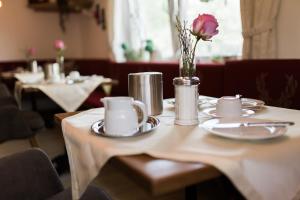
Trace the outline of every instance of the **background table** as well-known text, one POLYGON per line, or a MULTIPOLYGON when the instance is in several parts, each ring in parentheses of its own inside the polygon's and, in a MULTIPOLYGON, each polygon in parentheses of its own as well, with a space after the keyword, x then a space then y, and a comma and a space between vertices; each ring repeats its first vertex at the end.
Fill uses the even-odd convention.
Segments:
MULTIPOLYGON (((21 108, 22 96, 22 91, 33 93, 32 92, 42 91, 44 93, 66 111, 69 112, 77 110, 78 108, 89 96, 98 86, 103 87, 104 91, 108 94, 110 93, 110 88, 114 83, 111 79, 97 76, 87 78, 84 82, 80 83, 71 84, 59 83, 48 84, 43 82, 41 83, 30 84, 24 83, 17 81, 15 85, 15 97, 21 108)), ((34 99, 32 98, 32 99, 34 103, 34 99)))

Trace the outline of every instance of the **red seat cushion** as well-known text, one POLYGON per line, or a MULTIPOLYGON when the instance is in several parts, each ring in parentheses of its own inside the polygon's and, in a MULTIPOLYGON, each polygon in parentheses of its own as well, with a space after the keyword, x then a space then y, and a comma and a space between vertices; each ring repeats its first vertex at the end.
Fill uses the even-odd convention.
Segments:
POLYGON ((84 105, 86 105, 92 107, 103 107, 103 105, 101 101, 100 100, 100 99, 105 97, 106 96, 103 92, 95 91, 91 93, 89 97, 88 97, 84 103, 84 105))

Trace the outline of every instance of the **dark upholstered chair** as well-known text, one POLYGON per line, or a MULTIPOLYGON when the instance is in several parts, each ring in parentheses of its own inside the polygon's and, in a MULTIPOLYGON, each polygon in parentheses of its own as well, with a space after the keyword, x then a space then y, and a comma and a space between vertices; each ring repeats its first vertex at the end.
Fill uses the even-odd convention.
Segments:
POLYGON ((34 136, 34 132, 31 130, 30 126, 26 123, 24 119, 23 114, 18 108, 12 105, 6 105, 8 106, 4 106, 0 107, 0 142, 3 142, 7 140, 16 139, 20 139, 29 138, 34 136))
MULTIPOLYGON (((0 200, 42 200, 46 199, 57 200, 71 200, 71 190, 69 189, 64 190, 63 186, 47 155, 39 149, 31 149, 26 151, 8 156, 0 159, 0 186, 1 190, 0 195, 0 200)), ((89 186, 88 188, 81 198, 83 200, 108 200, 110 199, 106 193, 97 187, 89 186)))
POLYGON ((28 138, 30 142, 31 146, 37 147, 38 146, 37 142, 35 138, 35 134, 40 130, 44 128, 45 126, 44 122, 42 118, 38 113, 31 111, 22 111, 18 109, 18 106, 14 98, 10 93, 7 87, 2 83, 0 83, 0 138, 0 142, 3 142, 7 140, 14 139, 21 139, 28 138))
POLYGON ((0 143, 8 140, 19 139, 29 139, 30 144, 34 147, 38 147, 37 140, 36 142, 35 136, 38 131, 44 128, 44 122, 42 118, 40 117, 38 113, 29 111, 21 111, 14 105, 7 105, 5 106, 0 106, 0 143))
POLYGON ((11 95, 9 90, 6 85, 0 82, 0 97, 10 97, 11 95))
POLYGON ((14 98, 11 94, 9 90, 6 85, 0 82, 0 106, 11 105, 16 105, 17 107, 17 103, 14 98))
POLYGON ((17 104, 16 100, 12 97, 8 97, 10 96, 6 97, 0 97, 0 107, 8 105, 12 105, 17 106, 17 104))

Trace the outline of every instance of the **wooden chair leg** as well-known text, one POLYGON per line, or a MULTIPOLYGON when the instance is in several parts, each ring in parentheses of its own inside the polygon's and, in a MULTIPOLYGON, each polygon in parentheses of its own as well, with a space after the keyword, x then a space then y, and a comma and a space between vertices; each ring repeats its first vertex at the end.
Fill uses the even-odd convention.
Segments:
POLYGON ((39 147, 37 140, 35 136, 34 136, 30 138, 29 139, 29 140, 31 147, 39 147))

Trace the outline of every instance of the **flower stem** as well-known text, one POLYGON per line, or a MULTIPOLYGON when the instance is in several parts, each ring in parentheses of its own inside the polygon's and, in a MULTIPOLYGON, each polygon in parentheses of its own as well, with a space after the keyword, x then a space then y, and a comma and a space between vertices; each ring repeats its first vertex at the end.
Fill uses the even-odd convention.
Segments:
POLYGON ((195 61, 194 60, 196 48, 198 41, 199 43, 200 38, 198 36, 194 46, 192 54, 192 58, 191 62, 195 61))

